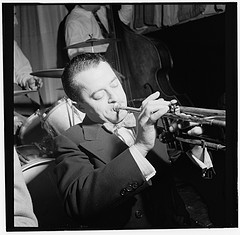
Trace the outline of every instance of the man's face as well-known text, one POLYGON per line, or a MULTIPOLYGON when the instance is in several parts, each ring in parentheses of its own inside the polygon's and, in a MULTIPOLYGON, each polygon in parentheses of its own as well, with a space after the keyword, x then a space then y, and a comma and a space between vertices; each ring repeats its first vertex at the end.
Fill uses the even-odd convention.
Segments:
POLYGON ((113 109, 115 103, 119 103, 126 107, 127 103, 126 95, 123 89, 121 84, 113 71, 108 63, 104 62, 100 62, 100 64, 95 67, 89 69, 78 74, 75 79, 78 85, 82 87, 82 92, 81 96, 83 101, 78 104, 83 108, 83 110, 92 121, 100 123, 110 122, 113 123, 117 123, 121 121, 126 115, 128 111, 122 110, 119 112, 115 112, 113 109))

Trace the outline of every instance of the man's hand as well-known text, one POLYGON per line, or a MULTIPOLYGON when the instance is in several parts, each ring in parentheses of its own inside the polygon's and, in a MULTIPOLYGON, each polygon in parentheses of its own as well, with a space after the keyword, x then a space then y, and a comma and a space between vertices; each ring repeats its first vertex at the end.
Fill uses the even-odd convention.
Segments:
MULTIPOLYGON (((175 121, 175 119, 171 124, 169 128, 170 133, 171 132, 174 132, 178 130, 187 130, 187 134, 190 135, 201 135, 203 132, 202 126, 201 128, 198 123, 187 121, 183 121, 179 119, 180 120, 175 121)), ((179 117, 184 116, 184 118, 191 115, 189 115, 182 113, 178 113, 178 115, 179 117)))
MULTIPOLYGON (((177 130, 188 130, 186 133, 189 135, 199 135, 203 134, 203 130, 202 128, 198 123, 185 121, 177 120, 179 121, 173 121, 170 126, 169 129, 170 132, 174 132, 177 130)), ((194 156, 201 161, 204 161, 203 156, 203 151, 205 151, 205 154, 209 154, 208 153, 202 146, 194 145, 193 145, 191 149, 191 151, 194 156)), ((189 116, 183 113, 182 113, 178 115, 184 115, 185 117, 189 116)))
POLYGON ((43 84, 42 79, 37 77, 31 77, 26 83, 25 89, 26 88, 28 90, 37 90, 41 88, 43 84))
POLYGON ((170 102, 163 100, 162 98, 158 99, 160 94, 159 92, 155 92, 145 99, 142 103, 141 110, 142 110, 138 118, 138 131, 136 140, 135 145, 140 152, 145 156, 154 146, 155 141, 156 137, 156 131, 155 124, 160 117, 166 113, 169 109, 170 102))

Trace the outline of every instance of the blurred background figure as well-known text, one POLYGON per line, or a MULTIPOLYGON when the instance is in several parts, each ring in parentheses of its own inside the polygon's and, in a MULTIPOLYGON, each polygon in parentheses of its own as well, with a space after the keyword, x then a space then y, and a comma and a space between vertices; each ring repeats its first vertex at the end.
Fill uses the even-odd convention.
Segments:
MULTIPOLYGON (((41 88, 43 84, 42 79, 31 75, 29 74, 32 73, 32 68, 30 63, 20 48, 15 40, 14 41, 14 76, 13 74, 14 80, 14 91, 22 90, 37 90, 41 88)), ((30 116, 33 112, 39 108, 39 104, 31 99, 26 95, 23 95, 19 96, 15 96, 14 99, 14 107, 15 111, 25 116, 30 116)), ((18 21, 16 15, 16 7, 14 7, 14 26, 18 24, 18 21)))
POLYGON ((32 199, 25 183, 18 155, 15 148, 14 149, 14 227, 38 227, 38 221, 33 211, 32 199))
POLYGON ((118 10, 118 15, 120 20, 126 25, 130 25, 130 24, 133 20, 133 13, 134 5, 130 5, 124 4, 120 6, 122 7, 118 10))
POLYGON ((14 83, 18 85, 22 88, 28 90, 36 90, 42 87, 42 79, 31 75, 29 74, 32 73, 32 69, 31 65, 29 61, 23 53, 22 51, 15 40, 14 41, 14 83))
MULTIPOLYGON (((32 68, 30 63, 20 48, 15 40, 14 41, 14 83, 25 89, 37 90, 38 89, 42 87, 42 82, 41 78, 35 77, 30 75, 31 71, 32 73, 32 68)), ((16 15, 16 7, 14 7, 14 26, 18 24, 18 21, 16 15)))
MULTIPOLYGON (((108 37, 109 30, 108 23, 107 14, 107 10, 105 6, 97 5, 76 5, 68 16, 66 20, 65 27, 65 33, 66 47, 77 43, 81 43, 86 41, 92 38, 95 39, 103 39, 108 37)), ((68 49, 68 55, 70 59, 71 59, 78 54, 89 52, 92 52, 92 46, 87 46, 89 47, 68 49)), ((105 53, 108 47, 108 44, 98 45, 94 46, 94 53, 105 53)))

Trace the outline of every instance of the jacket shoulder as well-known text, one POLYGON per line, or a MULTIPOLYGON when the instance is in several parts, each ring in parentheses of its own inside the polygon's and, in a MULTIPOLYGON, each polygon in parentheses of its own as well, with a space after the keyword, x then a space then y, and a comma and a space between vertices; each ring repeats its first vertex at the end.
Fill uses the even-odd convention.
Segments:
POLYGON ((65 136, 71 140, 78 145, 80 143, 84 140, 83 129, 81 124, 76 124, 78 125, 75 125, 66 130, 63 134, 65 136))

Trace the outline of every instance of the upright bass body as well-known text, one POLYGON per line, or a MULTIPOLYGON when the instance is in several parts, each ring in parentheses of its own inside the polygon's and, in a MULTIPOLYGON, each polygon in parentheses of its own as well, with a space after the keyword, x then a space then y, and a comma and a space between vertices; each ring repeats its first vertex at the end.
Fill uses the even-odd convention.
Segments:
POLYGON ((169 73, 173 67, 173 61, 170 52, 168 48, 164 43, 159 40, 147 37, 143 35, 138 34, 133 31, 127 26, 122 23, 121 25, 123 41, 123 45, 125 49, 126 56, 128 67, 130 77, 128 77, 131 88, 131 95, 130 99, 135 101, 146 97, 156 91, 160 91, 161 97, 167 100, 177 99, 179 103, 183 103, 188 105, 192 102, 184 95, 179 95, 172 87, 170 83, 169 77, 169 73))

